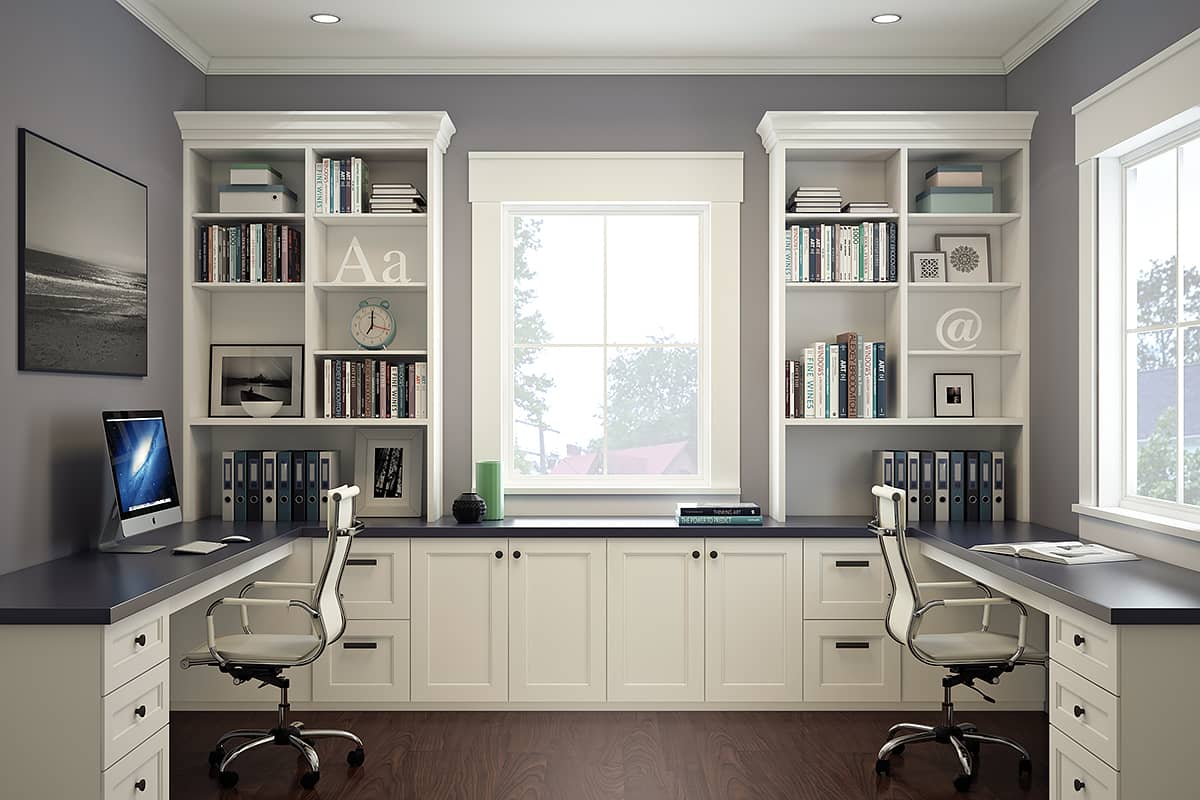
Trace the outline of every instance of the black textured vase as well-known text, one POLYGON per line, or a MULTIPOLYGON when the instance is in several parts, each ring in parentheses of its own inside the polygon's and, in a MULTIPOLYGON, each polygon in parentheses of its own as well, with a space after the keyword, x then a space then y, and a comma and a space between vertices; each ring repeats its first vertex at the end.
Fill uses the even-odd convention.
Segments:
POLYGON ((455 519, 460 523, 479 523, 484 519, 487 508, 485 500, 478 494, 471 492, 465 492, 455 499, 452 505, 452 512, 455 519))

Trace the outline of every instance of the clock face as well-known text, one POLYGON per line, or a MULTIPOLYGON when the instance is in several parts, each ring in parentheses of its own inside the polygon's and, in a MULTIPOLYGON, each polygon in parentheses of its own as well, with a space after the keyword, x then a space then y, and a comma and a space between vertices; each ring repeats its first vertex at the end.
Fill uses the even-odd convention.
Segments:
POLYGON ((352 336, 359 345, 366 349, 382 349, 391 343, 395 335, 395 328, 394 319, 388 310, 379 305, 370 304, 358 308, 352 317, 350 326, 352 336))

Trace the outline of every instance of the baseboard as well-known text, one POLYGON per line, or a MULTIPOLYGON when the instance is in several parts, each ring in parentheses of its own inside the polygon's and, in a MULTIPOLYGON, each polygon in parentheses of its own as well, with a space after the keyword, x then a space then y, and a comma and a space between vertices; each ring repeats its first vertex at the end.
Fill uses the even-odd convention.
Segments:
MULTIPOLYGON (((290 704, 294 712, 317 711, 698 711, 812 711, 845 712, 868 711, 935 712, 940 710, 940 704, 929 702, 866 703, 744 703, 719 702, 671 703, 620 703, 616 702, 576 703, 555 702, 551 703, 522 702, 470 703, 362 703, 297 701, 290 704)), ((178 712, 201 711, 275 711, 274 703, 235 703, 223 702, 173 702, 170 710, 178 712)), ((1045 711, 1043 702, 999 702, 992 704, 981 701, 955 702, 955 710, 965 712, 990 711, 1045 711)))

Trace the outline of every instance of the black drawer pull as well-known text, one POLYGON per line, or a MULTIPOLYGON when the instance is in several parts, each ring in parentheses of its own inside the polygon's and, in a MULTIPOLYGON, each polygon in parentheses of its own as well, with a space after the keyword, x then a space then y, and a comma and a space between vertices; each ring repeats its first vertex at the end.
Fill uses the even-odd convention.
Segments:
POLYGON ((135 715, 143 719, 146 716, 147 710, 145 705, 139 705, 134 711, 135 715))
POLYGON ((719 554, 717 550, 712 550, 709 554, 711 559, 717 559, 719 554))
POLYGON ((502 559, 503 557, 503 552, 502 550, 499 550, 495 551, 495 558, 498 559, 502 559))
POLYGON ((864 641, 858 641, 854 642, 835 642, 835 649, 869 649, 871 643, 864 641))
POLYGON ((377 566, 377 559, 371 558, 351 558, 346 561, 346 566, 377 566))
POLYGON ((692 555, 693 559, 699 559, 701 555, 699 551, 698 550, 694 550, 693 552, 692 550, 692 555))
POLYGON ((870 566, 870 561, 866 560, 835 560, 835 567, 840 568, 866 568, 870 566))
POLYGON ((139 792, 143 792, 146 790, 147 784, 145 779, 140 779, 134 784, 134 788, 139 792))
POLYGON ((1078 779, 1074 779, 1073 784, 1074 790, 1077 792, 1081 792, 1085 788, 1086 784, 1082 780, 1078 779))
POLYGON ((344 642, 342 646, 344 649, 351 650, 373 650, 378 648, 378 642, 344 642))
POLYGON ((138 634, 134 639, 135 645, 140 646, 145 646, 147 641, 145 634, 138 634))
POLYGON ((1073 708, 1073 713, 1076 718, 1083 717, 1086 713, 1083 707, 1076 704, 1073 708))
POLYGON ((1076 647, 1081 647, 1086 642, 1086 638, 1076 633, 1073 637, 1073 642, 1076 647))
POLYGON ((514 550, 513 554, 513 558, 516 559, 520 559, 521 557, 521 551, 517 550, 514 550))

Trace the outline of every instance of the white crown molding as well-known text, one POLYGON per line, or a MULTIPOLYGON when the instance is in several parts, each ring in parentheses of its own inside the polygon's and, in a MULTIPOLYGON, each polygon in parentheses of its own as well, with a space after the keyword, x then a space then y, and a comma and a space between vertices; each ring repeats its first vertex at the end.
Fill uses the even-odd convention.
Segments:
POLYGON ((1037 111, 945 111, 923 112, 889 111, 767 111, 756 128, 768 153, 778 145, 835 148, 846 146, 892 146, 915 142, 925 143, 942 141, 967 142, 982 146, 986 143, 995 143, 999 146, 1016 141, 1029 141, 1037 111))
POLYGON ((150 0, 117 0, 115 1, 168 44, 203 73, 207 74, 212 59, 209 54, 159 10, 150 0))
POLYGON ((234 140, 250 143, 262 141, 308 143, 319 141, 327 144, 376 142, 385 143, 411 142, 435 144, 444 154, 456 129, 445 111, 353 111, 343 112, 305 111, 268 112, 258 111, 177 111, 175 115, 184 142, 200 146, 207 142, 227 142, 234 140))
POLYGON ((1073 115, 1077 115, 1082 111, 1169 60, 1181 52, 1200 42, 1200 27, 1197 30, 1179 40, 1077 103, 1071 109, 1073 115))
POLYGON ((1009 73, 1099 1, 1097 0, 1066 0, 1001 56, 1004 74, 1009 73))

